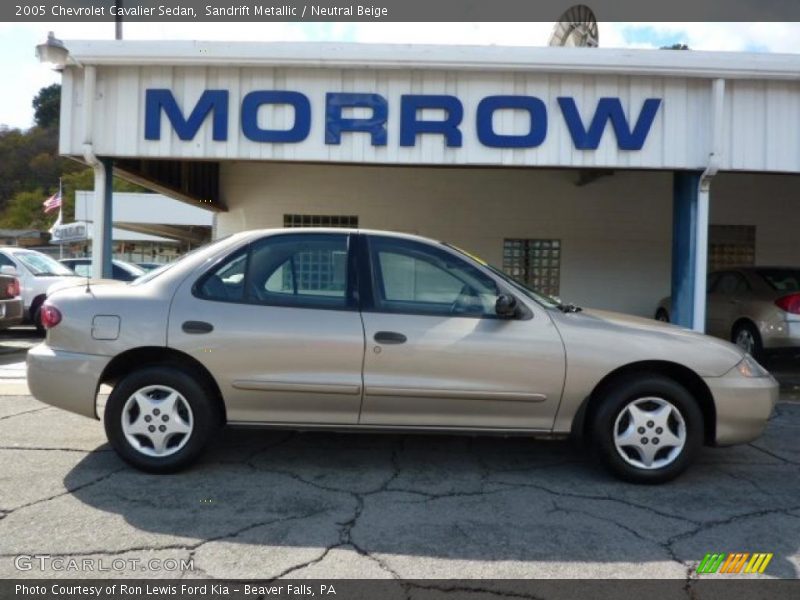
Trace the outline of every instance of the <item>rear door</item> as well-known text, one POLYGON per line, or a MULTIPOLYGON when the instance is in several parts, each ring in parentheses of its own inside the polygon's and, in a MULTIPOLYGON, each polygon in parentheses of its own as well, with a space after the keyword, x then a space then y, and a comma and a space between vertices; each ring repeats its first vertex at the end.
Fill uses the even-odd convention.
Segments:
POLYGON ((170 314, 168 344, 198 359, 208 368, 219 384, 226 403, 229 421, 336 424, 355 424, 358 420, 362 383, 361 374, 364 350, 363 329, 355 299, 355 277, 349 253, 350 235, 343 233, 291 233, 272 235, 255 241, 212 266, 206 273, 184 282, 176 294, 170 314))
POLYGON ((368 289, 361 288, 366 346, 364 365, 364 399, 359 422, 364 425, 461 428, 550 429, 560 400, 565 374, 565 360, 562 342, 552 321, 542 308, 519 319, 499 319, 493 310, 500 289, 494 279, 456 253, 441 245, 394 237, 371 235, 363 236, 362 279, 369 282, 368 289))

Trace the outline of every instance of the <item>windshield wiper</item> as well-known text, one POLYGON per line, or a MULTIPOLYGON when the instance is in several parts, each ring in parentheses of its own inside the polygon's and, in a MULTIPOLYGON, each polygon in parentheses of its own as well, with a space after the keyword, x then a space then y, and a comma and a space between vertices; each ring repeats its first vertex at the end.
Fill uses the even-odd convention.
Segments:
POLYGON ((572 303, 565 304, 560 302, 557 306, 558 309, 565 313, 575 313, 580 312, 584 309, 572 303))

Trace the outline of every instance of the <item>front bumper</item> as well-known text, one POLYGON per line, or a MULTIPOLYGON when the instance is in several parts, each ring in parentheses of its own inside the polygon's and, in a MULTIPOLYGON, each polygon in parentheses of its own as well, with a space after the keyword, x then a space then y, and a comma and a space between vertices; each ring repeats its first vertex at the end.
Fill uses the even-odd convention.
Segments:
POLYGON ((704 379, 710 390, 714 400, 716 415, 716 427, 715 444, 722 446, 749 442, 759 437, 763 432, 779 396, 779 384, 772 376, 760 377, 744 377, 735 368, 722 377, 709 377, 704 379))
POLYGON ((29 350, 27 357, 27 381, 31 393, 37 400, 56 407, 85 416, 97 419, 96 408, 96 399, 101 376, 111 357, 70 352, 52 349, 45 343, 41 343, 29 350))

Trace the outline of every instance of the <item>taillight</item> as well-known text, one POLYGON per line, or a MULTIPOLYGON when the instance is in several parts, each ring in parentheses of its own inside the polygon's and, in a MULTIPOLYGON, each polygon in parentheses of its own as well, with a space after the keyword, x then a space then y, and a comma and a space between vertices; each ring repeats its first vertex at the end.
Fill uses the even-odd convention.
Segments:
POLYGON ((45 303, 40 310, 40 320, 42 325, 46 330, 54 327, 60 323, 62 319, 62 314, 56 307, 45 303))
POLYGON ((793 314, 800 314, 800 293, 795 293, 780 298, 775 301, 775 303, 778 307, 787 312, 793 314))
POLYGON ((6 290, 6 296, 12 298, 20 295, 20 287, 18 279, 14 278, 13 280, 8 283, 6 290))

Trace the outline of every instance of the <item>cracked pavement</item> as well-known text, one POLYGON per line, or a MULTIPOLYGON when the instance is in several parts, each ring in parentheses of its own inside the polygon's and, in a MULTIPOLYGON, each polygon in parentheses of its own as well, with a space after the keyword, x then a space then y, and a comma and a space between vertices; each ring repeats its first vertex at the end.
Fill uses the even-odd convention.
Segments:
MULTIPOLYGON (((106 444, 102 424, 42 404, 18 391, 25 388, 17 363, 2 368, 0 391, 0 578, 43 577, 334 578, 675 578, 691 584, 695 568, 706 552, 773 552, 766 577, 800 578, 800 407, 792 390, 786 389, 764 436, 752 444, 732 448, 704 449, 697 464, 675 482, 660 486, 637 486, 613 480, 590 453, 565 442, 545 442, 526 439, 435 435, 385 435, 226 430, 195 467, 178 475, 160 476, 141 473, 125 465, 106 444), (103 572, 16 570, 13 558, 20 554, 82 559, 122 560, 123 569, 103 572), (144 571, 132 568, 129 560, 192 560, 193 569, 144 571)), ((429 592, 447 592, 434 586, 429 592)))

